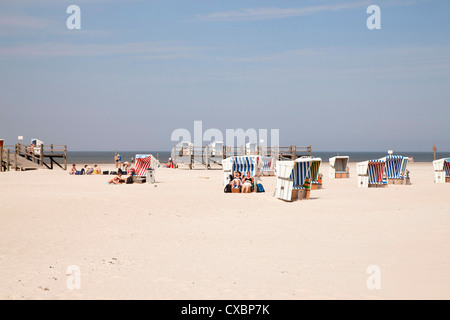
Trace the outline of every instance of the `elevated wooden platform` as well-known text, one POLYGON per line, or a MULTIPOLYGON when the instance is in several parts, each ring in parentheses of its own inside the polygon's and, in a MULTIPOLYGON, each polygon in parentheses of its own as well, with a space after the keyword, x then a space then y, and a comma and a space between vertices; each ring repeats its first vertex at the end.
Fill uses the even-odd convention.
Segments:
POLYGON ((253 149, 249 149, 244 146, 233 147, 229 147, 225 145, 218 149, 213 150, 208 146, 194 146, 192 145, 188 147, 180 147, 174 146, 172 150, 172 156, 174 163, 188 165, 189 169, 193 169, 196 164, 203 166, 207 169, 211 169, 211 164, 216 164, 222 167, 222 160, 232 156, 259 155, 271 157, 281 161, 284 160, 294 160, 302 156, 312 156, 311 146, 309 146, 269 147, 258 146, 253 149))
POLYGON ((17 144, 13 146, 4 146, 0 152, 0 171, 10 171, 12 168, 17 171, 33 170, 46 168, 47 169, 53 169, 55 164, 63 170, 67 170, 67 146, 47 145, 42 145, 31 149, 31 147, 25 145, 17 144))

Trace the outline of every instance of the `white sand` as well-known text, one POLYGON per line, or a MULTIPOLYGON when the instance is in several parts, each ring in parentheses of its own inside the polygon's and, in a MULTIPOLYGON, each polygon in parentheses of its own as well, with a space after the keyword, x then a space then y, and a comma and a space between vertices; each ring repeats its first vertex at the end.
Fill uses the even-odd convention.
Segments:
POLYGON ((0 298, 51 299, 95 299, 126 298, 165 299, 267 299, 344 298, 369 299, 450 298, 450 184, 434 184, 432 164, 409 164, 413 186, 390 186, 386 189, 361 189, 357 187, 355 165, 351 164, 351 179, 328 180, 328 166, 323 164, 324 190, 312 191, 311 200, 289 203, 273 198, 276 177, 263 177, 265 194, 223 194, 222 171, 157 169, 157 185, 106 185, 107 176, 72 176, 61 170, 0 173, 0 298), (368 290, 366 268, 375 264, 381 268, 381 290, 368 290), (81 289, 68 290, 66 270, 69 265, 78 265, 81 271, 81 289))

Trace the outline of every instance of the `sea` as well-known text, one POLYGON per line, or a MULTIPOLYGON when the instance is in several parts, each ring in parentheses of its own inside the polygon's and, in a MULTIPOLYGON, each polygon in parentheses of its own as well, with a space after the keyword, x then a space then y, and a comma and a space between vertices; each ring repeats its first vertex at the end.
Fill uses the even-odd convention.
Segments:
MULTIPOLYGON (((97 164, 114 164, 115 151, 68 151, 68 163, 70 164, 74 163, 79 165, 84 164, 88 164, 92 165, 97 164)), ((385 152, 340 152, 320 151, 314 152, 313 150, 313 156, 322 158, 323 162, 328 162, 328 159, 336 155, 349 156, 351 162, 356 162, 381 158, 388 154, 385 152)), ((166 163, 171 155, 171 151, 118 151, 122 158, 122 162, 128 161, 132 161, 136 154, 151 154, 155 157, 162 163, 166 163)), ((395 152, 393 153, 409 157, 414 159, 414 162, 432 162, 434 159, 433 152, 395 152)), ((436 159, 450 157, 450 152, 436 152, 436 159)))

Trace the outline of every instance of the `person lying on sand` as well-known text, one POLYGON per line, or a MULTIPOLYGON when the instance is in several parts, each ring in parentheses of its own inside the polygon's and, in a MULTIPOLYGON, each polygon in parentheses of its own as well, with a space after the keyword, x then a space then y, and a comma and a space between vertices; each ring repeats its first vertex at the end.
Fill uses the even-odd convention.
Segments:
POLYGON ((94 173, 94 169, 92 168, 88 165, 85 166, 86 175, 92 175, 94 173))
POLYGON ((126 181, 123 177, 122 179, 122 175, 121 173, 117 173, 119 174, 108 182, 110 184, 121 184, 126 182, 126 181))

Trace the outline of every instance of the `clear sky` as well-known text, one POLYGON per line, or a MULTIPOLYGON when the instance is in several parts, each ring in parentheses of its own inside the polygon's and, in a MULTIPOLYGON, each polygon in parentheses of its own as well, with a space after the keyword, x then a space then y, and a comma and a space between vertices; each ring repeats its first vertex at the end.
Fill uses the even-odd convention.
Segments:
POLYGON ((180 127, 193 131, 193 120, 203 120, 203 128, 234 129, 280 129, 280 145, 313 145, 313 150, 346 151, 380 151, 391 149, 402 151, 430 151, 434 142, 440 151, 450 151, 450 0, 335 1, 327 0, 141 0, 39 0, 1 0, 0 5, 0 136, 9 144, 16 144, 18 135, 24 136, 26 142, 35 137, 49 144, 67 144, 70 150, 170 150, 174 143, 170 141, 172 131, 180 127), (368 30, 366 8, 373 3, 381 7, 381 30, 368 30), (81 30, 68 30, 66 9, 71 3, 81 7, 81 30))

